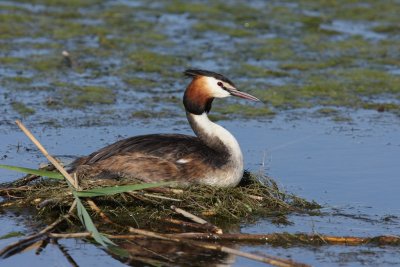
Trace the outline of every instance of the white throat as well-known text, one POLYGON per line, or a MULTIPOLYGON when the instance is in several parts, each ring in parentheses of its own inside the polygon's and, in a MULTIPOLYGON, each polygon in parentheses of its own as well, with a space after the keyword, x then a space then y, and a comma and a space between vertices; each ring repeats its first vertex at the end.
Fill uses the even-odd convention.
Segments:
MULTIPOLYGON (((187 112, 187 117, 191 126, 193 130, 200 140, 201 140, 208 146, 218 151, 221 151, 228 154, 229 160, 228 169, 226 173, 226 177, 224 179, 228 186, 234 186, 239 182, 242 177, 243 173, 243 156, 239 145, 237 141, 233 135, 227 130, 221 126, 217 124, 210 121, 206 113, 200 114, 202 115, 197 115, 187 112)), ((219 180, 219 183, 223 183, 225 181, 219 180)))
POLYGON ((227 130, 223 127, 211 121, 208 117, 206 113, 199 115, 188 113, 187 112, 187 116, 191 126, 196 135, 205 143, 212 148, 218 150, 222 144, 232 156, 238 156, 242 157, 241 149, 237 141, 233 135, 227 130))

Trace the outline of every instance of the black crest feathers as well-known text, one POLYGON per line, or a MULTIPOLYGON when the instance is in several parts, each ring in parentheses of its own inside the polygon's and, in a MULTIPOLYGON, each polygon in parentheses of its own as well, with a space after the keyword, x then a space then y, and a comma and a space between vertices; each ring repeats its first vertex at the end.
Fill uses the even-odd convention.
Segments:
POLYGON ((185 76, 186 76, 194 78, 194 77, 199 76, 204 76, 213 77, 217 79, 227 83, 235 87, 234 83, 226 77, 221 74, 214 72, 205 70, 197 69, 188 69, 184 72, 185 76))

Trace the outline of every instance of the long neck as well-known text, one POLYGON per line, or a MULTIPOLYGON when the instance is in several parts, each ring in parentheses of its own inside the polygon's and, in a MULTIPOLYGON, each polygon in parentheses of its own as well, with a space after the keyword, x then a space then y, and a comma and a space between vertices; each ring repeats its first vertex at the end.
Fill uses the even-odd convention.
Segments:
POLYGON ((200 140, 204 143, 209 147, 219 152, 224 153, 228 153, 230 157, 236 161, 242 161, 243 159, 241 150, 239 145, 236 139, 231 133, 221 126, 217 124, 210 121, 206 113, 202 113, 201 115, 197 115, 189 112, 186 112, 188 120, 193 130, 200 140))

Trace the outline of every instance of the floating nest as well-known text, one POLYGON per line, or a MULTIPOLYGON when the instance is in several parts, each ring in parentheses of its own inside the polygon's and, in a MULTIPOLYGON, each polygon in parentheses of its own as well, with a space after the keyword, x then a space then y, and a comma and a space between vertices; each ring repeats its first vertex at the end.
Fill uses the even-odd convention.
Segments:
MULTIPOLYGON (((217 188, 209 186, 193 186, 182 189, 166 187, 127 192, 104 196, 85 198, 81 196, 77 208, 78 217, 72 212, 71 203, 78 203, 66 181, 56 180, 29 175, 14 182, 0 185, 0 195, 3 199, 0 205, 4 209, 31 209, 44 223, 53 222, 38 233, 19 240, 0 250, 0 257, 8 257, 30 248, 46 246, 49 239, 58 246, 57 238, 92 238, 104 247, 115 258, 129 265, 184 266, 192 265, 194 261, 219 264, 232 261, 236 255, 278 266, 309 266, 288 259, 267 255, 263 257, 237 250, 237 245, 243 243, 287 246, 296 245, 323 245, 330 244, 355 245, 370 244, 399 246, 399 237, 381 236, 371 238, 355 237, 325 236, 318 234, 291 233, 245 234, 240 233, 240 224, 253 221, 259 218, 268 219, 275 223, 289 224, 288 215, 294 213, 319 214, 319 205, 284 191, 279 188, 274 180, 268 177, 246 172, 239 186, 232 188, 217 188), (79 209, 92 210, 90 214, 79 215, 79 209), (85 224, 86 232, 82 232, 82 224, 85 224)), ((79 181, 82 190, 101 187, 131 185, 133 181, 105 179, 79 181)), ((67 259, 73 259, 68 253, 64 253, 67 259)), ((80 190, 73 193, 84 192, 80 190)))
MULTIPOLYGON (((287 215, 294 212, 299 213, 313 213, 318 212, 319 205, 281 190, 273 179, 262 175, 256 175, 246 171, 239 186, 232 188, 218 188, 210 186, 198 185, 182 189, 166 188, 157 188, 92 198, 96 203, 110 218, 123 225, 128 221, 133 221, 139 226, 173 215, 173 211, 169 208, 173 205, 219 224, 240 223, 253 221, 260 217, 269 218, 276 223, 289 223, 287 215)), ((58 215, 61 209, 67 210, 73 201, 73 197, 65 181, 42 178, 33 179, 29 175, 14 182, 2 185, 0 191, 4 199, 3 205, 9 205, 23 207, 36 207, 41 215, 49 216, 54 210, 58 215)), ((104 179, 95 181, 91 180, 80 181, 81 185, 84 189, 102 186, 114 186, 132 184, 132 181, 104 179)))

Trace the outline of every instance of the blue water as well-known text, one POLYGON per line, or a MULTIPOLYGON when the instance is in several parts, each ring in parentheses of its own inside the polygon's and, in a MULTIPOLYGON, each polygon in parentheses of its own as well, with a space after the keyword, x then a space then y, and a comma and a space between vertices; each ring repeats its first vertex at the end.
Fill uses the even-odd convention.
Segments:
MULTIPOLYGON (((400 128, 399 119, 392 115, 378 113, 371 111, 353 112, 353 123, 336 123, 327 118, 313 118, 306 116, 301 119, 292 119, 293 115, 287 114, 270 120, 260 121, 225 121, 219 122, 236 136, 243 150, 246 168, 256 172, 261 171, 271 176, 286 190, 322 204, 324 216, 293 215, 289 218, 294 224, 286 226, 272 224, 264 219, 250 225, 243 225, 241 231, 247 233, 296 232, 360 236, 395 235, 400 232, 399 188, 400 128)), ((133 121, 126 126, 74 128, 35 128, 31 129, 52 155, 83 155, 105 145, 128 136, 158 132, 169 132, 192 133, 186 124, 179 123, 173 126, 165 120, 146 123, 133 121)), ((350 266, 380 266, 400 264, 397 248, 365 246, 353 247, 337 246, 280 248, 267 245, 260 246, 243 246, 242 250, 269 254, 292 258, 298 261, 319 266, 345 265, 350 266)), ((39 163, 46 162, 44 158, 17 128, 0 129, 0 163, 37 167, 39 163)), ((73 240, 61 241, 81 266, 89 266, 95 263, 99 266, 117 266, 121 264, 93 245, 73 240)), ((56 246, 52 245, 37 257, 33 252, 18 255, 1 262, 7 265, 18 264, 29 260, 33 266, 54 265, 65 260, 56 246)), ((11 231, 34 231, 24 216, 17 217, 1 216, 0 221, 3 226, 0 230, 0 236, 11 231)), ((9 181, 15 179, 21 175, 5 170, 0 170, 1 181, 9 181)), ((254 261, 239 258, 235 259, 235 266, 254 266, 254 261)), ((0 240, 1 247, 18 238, 0 240)), ((25 123, 29 128, 29 120, 25 123)))

